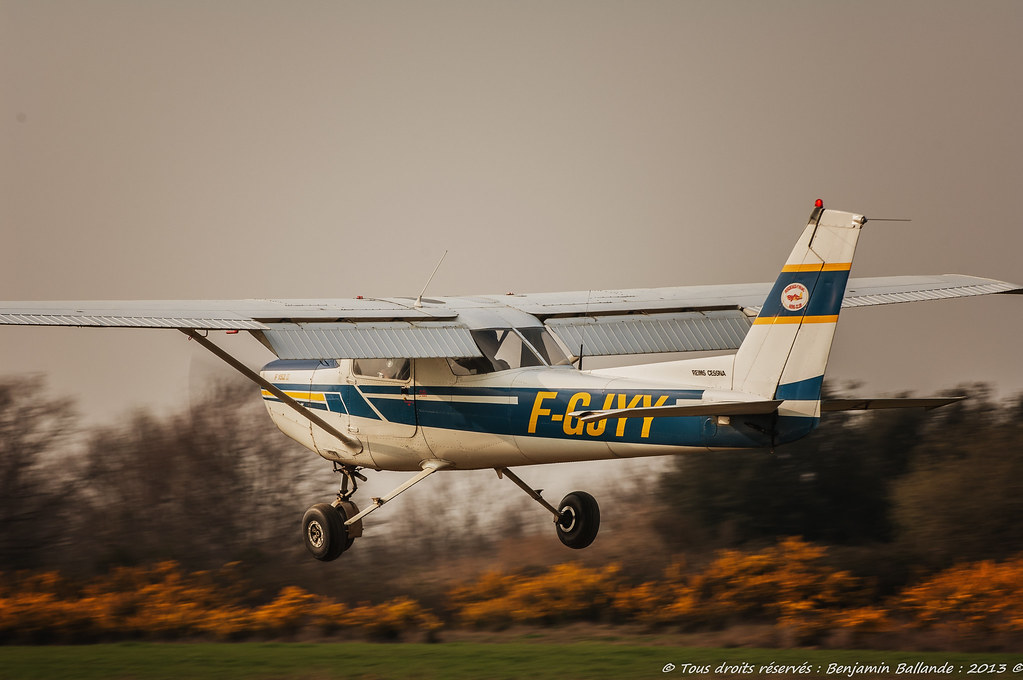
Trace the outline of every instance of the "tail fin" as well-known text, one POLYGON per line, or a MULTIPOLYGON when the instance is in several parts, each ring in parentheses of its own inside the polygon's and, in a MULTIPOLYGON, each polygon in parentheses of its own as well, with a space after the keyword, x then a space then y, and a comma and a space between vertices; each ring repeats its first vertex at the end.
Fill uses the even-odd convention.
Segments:
POLYGON ((768 399, 786 400, 784 409, 792 415, 818 416, 821 387, 860 229, 867 220, 861 215, 825 209, 819 200, 805 230, 793 249, 754 323, 735 356, 733 367, 733 389, 768 399))

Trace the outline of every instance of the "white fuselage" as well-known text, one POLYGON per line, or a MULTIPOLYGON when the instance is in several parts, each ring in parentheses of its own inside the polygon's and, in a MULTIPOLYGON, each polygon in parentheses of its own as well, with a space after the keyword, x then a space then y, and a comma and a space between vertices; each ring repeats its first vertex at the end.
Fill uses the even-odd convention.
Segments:
POLYGON ((522 368, 478 375, 454 375, 449 361, 442 359, 415 359, 406 377, 360 376, 351 359, 326 362, 274 362, 263 369, 262 375, 293 398, 363 444, 362 451, 355 453, 266 392, 264 398, 271 417, 285 434, 330 460, 371 468, 393 470, 419 470, 424 460, 442 459, 463 470, 561 462, 674 454, 694 450, 770 446, 756 415, 744 418, 754 426, 711 417, 661 418, 616 418, 585 424, 567 414, 589 408, 632 408, 692 403, 708 393, 728 390, 731 355, 604 371, 579 371, 570 366, 522 368), (684 386, 680 378, 691 375, 693 385, 684 386), (652 380, 655 371, 669 380, 652 380))

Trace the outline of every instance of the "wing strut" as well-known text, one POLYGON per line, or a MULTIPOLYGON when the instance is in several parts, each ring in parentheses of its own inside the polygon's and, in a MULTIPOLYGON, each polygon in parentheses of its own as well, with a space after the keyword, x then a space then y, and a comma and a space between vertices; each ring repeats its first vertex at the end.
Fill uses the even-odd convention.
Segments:
POLYGON ((418 474, 384 496, 379 498, 372 498, 373 504, 345 521, 345 526, 350 526, 360 521, 364 517, 416 484, 437 471, 451 466, 448 461, 436 460, 427 460, 422 463, 422 471, 418 474))
POLYGON ((354 453, 362 452, 363 445, 359 440, 344 434, 275 386, 212 342, 192 329, 185 328, 178 329, 241 373, 247 378, 272 394, 282 402, 290 407, 311 422, 339 440, 354 453))
POLYGON ((514 473, 506 467, 494 468, 499 478, 505 476, 519 487, 538 503, 554 515, 556 522, 560 520, 561 514, 557 509, 542 497, 541 490, 535 490, 530 487, 514 473))

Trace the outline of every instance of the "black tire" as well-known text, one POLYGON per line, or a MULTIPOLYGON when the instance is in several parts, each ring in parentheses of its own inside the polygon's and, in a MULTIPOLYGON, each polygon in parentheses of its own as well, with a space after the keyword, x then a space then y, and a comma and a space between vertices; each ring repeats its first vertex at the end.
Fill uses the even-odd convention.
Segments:
POLYGON ((557 534, 562 543, 570 548, 581 549, 590 545, 594 540, 599 530, 600 518, 599 507, 596 501, 589 493, 577 491, 564 496, 559 506, 559 512, 561 517, 556 524, 557 534))
MULTIPOLYGON (((358 513, 358 508, 353 502, 342 503, 338 501, 331 505, 339 515, 344 531, 346 538, 345 544, 342 552, 347 551, 354 544, 355 538, 350 527, 344 524, 349 518, 349 511, 354 515, 358 513)), ((359 522, 360 526, 358 535, 361 535, 361 519, 359 522)))
POLYGON ((310 507, 306 512, 303 518, 303 534, 306 547, 315 558, 322 561, 331 561, 337 559, 350 544, 342 516, 334 506, 322 503, 310 507))

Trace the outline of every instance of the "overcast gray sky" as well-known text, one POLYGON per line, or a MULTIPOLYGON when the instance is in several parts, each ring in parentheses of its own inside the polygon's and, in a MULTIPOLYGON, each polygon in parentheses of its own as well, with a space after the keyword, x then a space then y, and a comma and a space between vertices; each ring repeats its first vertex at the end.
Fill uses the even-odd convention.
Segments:
MULTIPOLYGON (((910 217, 913 223, 870 223, 862 237, 853 276, 960 272, 1023 283, 1017 205, 1022 186, 1023 2, 444 2, 167 2, 0 0, 0 299, 332 297, 416 295, 444 249, 451 251, 429 290, 436 295, 773 281, 818 196, 830 207, 881 217, 910 217)), ((999 297, 845 311, 828 376, 865 382, 860 393, 931 392, 960 383, 989 380, 1006 395, 1023 389, 1019 342, 1023 329, 1023 298, 999 297)), ((175 331, 0 328, 1 373, 47 372, 52 391, 76 397, 89 416, 108 420, 133 405, 174 407, 216 362, 175 331)), ((255 365, 272 358, 247 335, 218 338, 255 365)))

